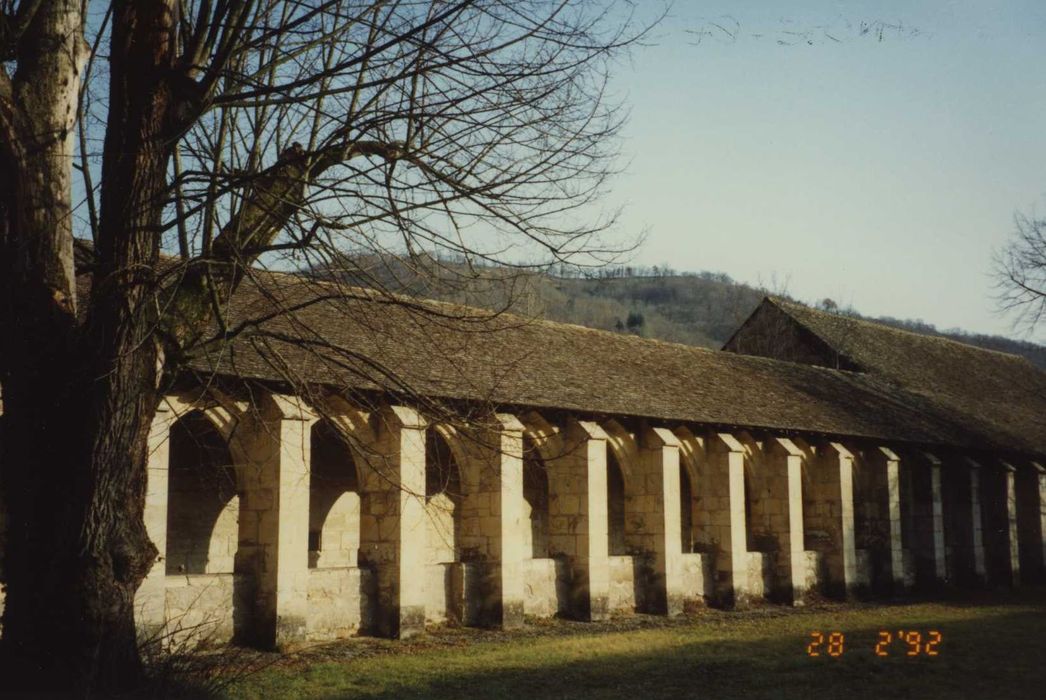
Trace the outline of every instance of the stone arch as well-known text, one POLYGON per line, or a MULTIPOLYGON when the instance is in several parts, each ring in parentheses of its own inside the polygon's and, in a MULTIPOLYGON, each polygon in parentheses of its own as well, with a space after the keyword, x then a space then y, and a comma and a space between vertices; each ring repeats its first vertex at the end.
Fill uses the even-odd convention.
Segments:
POLYGON ((629 523, 629 517, 634 509, 638 480, 638 448, 634 437, 617 420, 610 420, 603 427, 608 436, 607 467, 608 550, 610 556, 623 556, 629 554, 629 536, 636 527, 636 523, 629 523))
POLYGON ((243 570, 241 498, 246 490, 242 465, 247 464, 247 453, 235 435, 246 407, 215 390, 199 391, 165 395, 154 418, 149 439, 150 448, 145 516, 147 531, 159 550, 157 561, 135 596, 140 629, 167 635, 178 644, 190 638, 195 643, 220 643, 248 634, 252 619, 254 577, 243 570))
POLYGON ((566 454, 562 433, 538 414, 532 412, 525 417, 523 439, 523 465, 524 517, 522 522, 524 551, 524 610, 527 615, 542 617, 568 613, 570 609, 571 571, 569 557, 554 546, 555 538, 563 539, 563 527, 569 518, 552 518, 554 512, 562 513, 565 505, 570 506, 571 500, 568 491, 570 468, 563 463, 570 459, 566 454))
POLYGON ((465 623, 467 614, 466 604, 468 580, 463 561, 465 492, 462 486, 462 466, 452 446, 454 434, 431 427, 425 431, 424 555, 424 570, 416 573, 425 576, 425 620, 430 623, 439 623, 449 620, 465 623))
POLYGON ((557 459, 565 457, 566 449, 561 429, 551 424, 540 414, 534 410, 520 417, 524 427, 524 436, 529 442, 535 454, 548 469, 557 459))
POLYGON ((549 503, 550 493, 547 469, 531 438, 527 437, 524 441, 523 472, 524 528, 524 553, 534 559, 549 558, 549 503))
POLYGON ((191 574, 233 573, 235 566, 235 555, 238 544, 239 486, 232 453, 221 424, 216 422, 203 410, 193 409, 178 416, 171 425, 169 447, 166 570, 169 575, 191 574))
POLYGON ((329 420, 321 419, 311 428, 310 442, 309 561, 310 568, 356 567, 360 543, 360 528, 361 506, 359 474, 352 450, 338 430, 329 420))
MULTIPOLYGON (((736 435, 744 448, 745 453, 744 466, 744 493, 747 548, 749 552, 772 552, 777 550, 778 544, 774 533, 773 520, 774 498, 782 493, 781 488, 771 471, 766 452, 769 446, 744 430, 736 435)), ((787 486, 785 482, 783 494, 787 494, 787 486)))
POLYGON ((680 442, 680 504, 683 553, 708 552, 710 547, 706 539, 707 516, 703 508, 704 500, 707 496, 708 480, 704 438, 695 436, 687 427, 680 427, 673 431, 680 442))
POLYGON ((482 431, 465 431, 446 424, 432 424, 430 432, 436 433, 441 438, 458 470, 457 474, 462 495, 475 493, 480 489, 481 469, 489 466, 489 460, 484 458, 484 453, 494 446, 486 441, 490 439, 481 435, 482 431))

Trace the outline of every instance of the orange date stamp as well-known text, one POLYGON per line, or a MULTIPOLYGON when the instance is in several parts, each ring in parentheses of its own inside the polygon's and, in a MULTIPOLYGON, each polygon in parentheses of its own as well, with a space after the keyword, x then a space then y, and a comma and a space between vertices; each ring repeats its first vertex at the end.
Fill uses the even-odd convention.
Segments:
MULTIPOLYGON (((940 655, 943 636, 939 630, 922 631, 901 629, 896 631, 880 630, 872 648, 876 657, 902 656, 911 658, 918 657, 936 657, 940 655)), ((820 657, 839 658, 846 653, 848 646, 846 635, 841 631, 824 632, 820 631, 812 631, 806 649, 807 656, 813 658, 820 657)), ((859 648, 868 648, 864 644, 859 648)))

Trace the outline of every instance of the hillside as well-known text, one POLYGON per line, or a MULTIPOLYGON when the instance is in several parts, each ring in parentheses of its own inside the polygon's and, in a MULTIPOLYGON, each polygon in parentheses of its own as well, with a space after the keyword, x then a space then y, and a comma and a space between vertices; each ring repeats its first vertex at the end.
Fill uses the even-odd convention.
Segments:
MULTIPOLYGON (((377 283, 393 291, 399 291, 498 310, 509 310, 526 315, 600 329, 719 349, 769 291, 735 281, 723 273, 679 273, 663 268, 603 268, 596 275, 544 274, 500 268, 467 269, 461 263, 434 260, 408 268, 397 262, 355 259, 352 274, 338 274, 343 279, 365 285, 377 283)), ((941 336, 985 348, 1021 355, 1046 370, 1046 347, 1034 343, 955 330, 942 331, 922 321, 864 316, 852 308, 840 309, 827 298, 816 304, 818 308, 863 318, 923 334, 941 336)))

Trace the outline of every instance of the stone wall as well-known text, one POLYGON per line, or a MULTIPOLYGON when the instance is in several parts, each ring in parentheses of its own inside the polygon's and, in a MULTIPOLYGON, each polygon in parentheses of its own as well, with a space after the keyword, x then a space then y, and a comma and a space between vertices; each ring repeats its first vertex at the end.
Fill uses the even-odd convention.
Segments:
POLYGON ((856 566, 857 576, 855 581, 855 585, 858 590, 865 591, 869 590, 872 586, 874 573, 874 564, 875 558, 872 552, 866 549, 858 549, 856 552, 856 566))
POLYGON ((916 568, 916 584, 929 589, 942 582, 946 576, 945 544, 941 487, 940 462, 934 455, 914 452, 905 455, 910 484, 912 510, 912 539, 908 541, 915 556, 916 568))
POLYGON ((190 649, 199 646, 215 646, 229 642, 242 635, 251 616, 254 597, 254 584, 250 576, 227 573, 192 575, 170 575, 166 577, 167 634, 169 643, 174 648, 190 649))
POLYGON ((774 560, 775 554, 766 552, 747 552, 747 567, 745 573, 747 585, 747 595, 750 600, 764 598, 774 587, 774 560))
POLYGON ((865 452, 854 465, 854 511, 855 545, 859 553, 864 552, 867 571, 863 585, 884 592, 892 590, 892 527, 890 509, 889 466, 885 455, 876 449, 865 452))
POLYGON ((331 568, 354 567, 358 565, 358 555, 360 544, 360 498, 357 492, 345 491, 333 501, 323 521, 313 520, 310 512, 310 568, 331 568))
POLYGON ((747 536, 747 547, 750 552, 775 552, 788 547, 780 540, 786 538, 789 530, 789 512, 787 470, 769 455, 770 447, 758 446, 752 449, 752 453, 746 460, 745 472, 747 508, 746 516, 747 536))
MULTIPOLYGON (((556 436, 547 449, 550 455, 544 459, 549 479, 549 552, 552 557, 563 560, 569 568, 569 576, 564 578, 570 582, 569 613, 578 619, 593 620, 605 619, 608 614, 609 565, 608 560, 607 435, 597 424, 585 421, 569 421, 563 436, 556 436)), ((541 429, 550 432, 547 426, 541 429)))
POLYGON ((644 603, 643 597, 646 586, 644 585, 646 576, 644 569, 643 557, 629 555, 609 556, 609 565, 610 581, 608 603, 609 610, 616 613, 627 612, 633 612, 644 603))
POLYGON ((531 558, 523 560, 524 584, 524 611, 527 616, 539 618, 547 618, 559 614, 566 614, 568 610, 568 582, 565 578, 567 574, 565 562, 561 562, 551 558, 531 558))
MULTIPOLYGON (((151 442, 146 518, 150 535, 177 574, 148 577, 141 624, 151 630, 174 629, 176 643, 241 641, 279 647, 299 640, 320 641, 364 632, 403 637, 439 623, 515 627, 525 615, 596 620, 637 610, 671 614, 709 602, 730 606, 792 590, 799 593, 844 582, 847 591, 903 569, 902 583, 913 582, 922 546, 932 542, 935 566, 942 526, 953 557, 980 530, 963 519, 964 508, 974 515, 973 481, 941 481, 929 455, 923 473, 883 446, 857 456, 843 445, 760 434, 670 431, 638 421, 594 423, 568 417, 558 427, 531 413, 521 418, 500 414, 495 422, 467 436, 448 426, 431 426, 417 411, 389 406, 379 414, 346 413, 343 420, 364 448, 316 447, 316 418, 283 396, 272 409, 234 421, 206 414, 230 447, 219 460, 196 459, 184 444, 167 456, 165 435, 180 413, 172 411, 154 426, 163 433, 151 442), (206 489, 194 480, 201 465, 236 485, 206 489), (623 536, 625 553, 609 557, 611 519, 623 536), (608 449, 612 471, 621 471, 620 483, 608 485, 608 449), (523 453, 524 439, 539 458, 523 453)), ((983 469, 985 519, 1001 532, 997 566, 1033 557, 1041 546, 1042 495, 1023 493, 1033 479, 1002 464, 983 469)))
POLYGON ((485 562, 446 562, 428 565, 425 569, 425 620, 427 624, 466 624, 477 625, 481 623, 485 590, 491 569, 485 562))
POLYGON ((446 494, 441 493, 430 497, 426 498, 425 510, 426 520, 426 550, 427 564, 431 565, 454 562, 458 559, 459 519, 458 511, 460 506, 446 494))
POLYGON ((825 557, 824 571, 827 577, 820 587, 832 596, 843 597, 853 592, 856 576, 856 550, 854 500, 853 454, 840 444, 834 442, 815 448, 808 448, 810 456, 804 473, 802 513, 804 529, 804 549, 823 553, 825 557))
POLYGON ((309 572, 307 638, 315 642, 347 637, 373 628, 374 576, 370 570, 350 567, 314 569, 309 572))
POLYGON ((824 552, 809 550, 805 550, 803 553, 804 566, 798 580, 804 591, 818 591, 822 589, 827 576, 825 570, 826 564, 824 552))
POLYGON ((697 499, 699 509, 708 516, 704 520, 707 526, 698 534, 698 548, 711 553, 715 568, 713 597, 717 605, 730 606, 749 597, 747 572, 748 568, 746 521, 746 500, 744 466, 745 456, 743 447, 732 435, 721 433, 710 437, 706 455, 700 461, 702 470, 698 481, 706 486, 698 489, 697 499))
POLYGON ((917 579, 917 561, 915 552, 912 549, 906 548, 903 551, 903 581, 905 588, 911 588, 915 586, 917 579))
POLYGON ((429 563, 424 570, 426 595, 425 604, 425 620, 427 624, 441 624, 449 621, 460 622, 463 605, 462 593, 463 587, 461 566, 454 562, 444 562, 442 563, 429 563))
POLYGON ((713 568, 711 564, 711 555, 699 553, 685 553, 681 556, 683 604, 685 609, 691 609, 704 606, 713 592, 713 568))

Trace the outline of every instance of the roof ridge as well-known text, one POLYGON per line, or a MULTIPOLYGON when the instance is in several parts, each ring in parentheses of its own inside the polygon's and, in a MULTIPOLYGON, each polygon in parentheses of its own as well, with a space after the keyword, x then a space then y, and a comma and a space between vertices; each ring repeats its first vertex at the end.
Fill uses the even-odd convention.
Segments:
MULTIPOLYGON (((614 331, 540 317, 532 317, 511 311, 495 311, 472 305, 375 289, 358 285, 344 285, 342 289, 358 290, 362 300, 379 302, 382 296, 394 301, 401 298, 411 303, 441 306, 477 312, 488 319, 519 319, 519 326, 536 325, 568 329, 607 337, 649 347, 672 347, 691 352, 699 352, 738 362, 751 362, 773 366, 809 365, 773 358, 735 353, 722 350, 679 342, 620 333, 614 331)), ((299 271, 284 271, 253 268, 264 273, 297 280, 305 280, 329 288, 338 286, 338 282, 317 277, 311 277, 299 271)), ((863 374, 858 372, 837 368, 816 366, 816 370, 842 374, 846 376, 863 374)))
MULTIPOLYGON (((1035 366, 1029 359, 1015 353, 983 347, 944 336, 923 333, 890 325, 877 320, 864 317, 852 316, 819 309, 799 302, 788 300, 772 295, 767 295, 765 299, 789 312, 791 309, 799 309, 801 313, 806 313, 831 319, 835 319, 871 327, 875 329, 917 338, 922 341, 937 342, 942 344, 955 346, 968 350, 999 355, 1007 359, 1035 366)), ((820 338, 820 334, 814 333, 820 338)))

